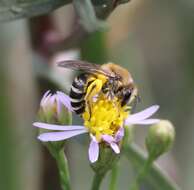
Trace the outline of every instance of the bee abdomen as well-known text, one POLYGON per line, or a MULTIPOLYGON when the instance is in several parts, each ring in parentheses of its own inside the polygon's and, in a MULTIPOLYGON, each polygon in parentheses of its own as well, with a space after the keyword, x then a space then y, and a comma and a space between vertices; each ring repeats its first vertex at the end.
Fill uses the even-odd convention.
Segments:
POLYGON ((82 74, 78 76, 74 79, 74 80, 72 84, 71 90, 70 91, 71 105, 76 114, 82 114, 84 112, 85 108, 85 102, 84 98, 85 94, 85 88, 87 81, 87 74, 82 74))

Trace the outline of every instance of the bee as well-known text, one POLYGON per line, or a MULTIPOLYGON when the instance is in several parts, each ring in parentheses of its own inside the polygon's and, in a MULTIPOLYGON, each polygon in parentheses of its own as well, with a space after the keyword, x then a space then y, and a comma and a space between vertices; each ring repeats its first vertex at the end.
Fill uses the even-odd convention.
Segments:
POLYGON ((90 110, 90 103, 92 100, 92 98, 102 93, 110 100, 116 97, 121 101, 121 106, 132 103, 136 98, 138 94, 137 89, 135 85, 132 77, 130 73, 124 68, 116 64, 110 63, 105 64, 101 65, 92 64, 88 62, 76 60, 70 60, 66 61, 58 62, 58 66, 79 71, 83 71, 83 73, 79 74, 73 81, 70 92, 71 105, 75 113, 81 115, 85 110, 87 106, 90 110))

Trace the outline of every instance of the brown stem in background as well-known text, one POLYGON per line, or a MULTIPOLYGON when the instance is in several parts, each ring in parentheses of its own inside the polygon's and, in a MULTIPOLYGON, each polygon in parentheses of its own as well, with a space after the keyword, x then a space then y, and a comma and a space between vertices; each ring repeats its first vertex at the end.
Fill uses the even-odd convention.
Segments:
POLYGON ((51 15, 43 15, 45 16, 40 16, 29 19, 29 24, 31 43, 32 49, 37 53, 42 56, 48 59, 53 55, 50 52, 51 47, 56 44, 60 44, 63 39, 61 35, 57 29, 51 15))
MULTIPOLYGON (((55 25, 53 17, 50 15, 43 15, 45 16, 40 16, 29 19, 29 30, 30 34, 31 46, 35 54, 38 54, 40 57, 40 62, 43 57, 43 63, 49 63, 52 57, 55 52, 51 52, 50 49, 57 44, 61 44, 61 41, 64 40, 55 25)), ((43 166, 42 164, 43 169, 42 184, 41 190, 56 189, 60 189, 60 178, 58 173, 57 166, 55 160, 43 146, 42 145, 43 155, 43 166)), ((38 76, 38 80, 39 92, 44 92, 49 89, 55 90, 56 87, 46 79, 44 77, 38 76)), ((68 147, 66 147, 67 151, 68 147)))

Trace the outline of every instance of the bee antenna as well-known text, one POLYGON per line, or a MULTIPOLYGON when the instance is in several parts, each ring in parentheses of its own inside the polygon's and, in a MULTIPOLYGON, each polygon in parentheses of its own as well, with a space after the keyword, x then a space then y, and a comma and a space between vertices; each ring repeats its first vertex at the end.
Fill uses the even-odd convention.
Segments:
POLYGON ((139 103, 140 103, 142 99, 140 95, 138 95, 140 94, 136 95, 137 101, 139 103))

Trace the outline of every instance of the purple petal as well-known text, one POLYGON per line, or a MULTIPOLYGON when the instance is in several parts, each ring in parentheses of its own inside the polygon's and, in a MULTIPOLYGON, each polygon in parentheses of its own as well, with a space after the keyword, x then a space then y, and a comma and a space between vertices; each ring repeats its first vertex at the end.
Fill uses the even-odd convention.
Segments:
POLYGON ((113 150, 116 154, 119 154, 120 152, 119 146, 115 143, 113 142, 111 143, 110 144, 110 145, 113 150))
POLYGON ((97 161, 99 156, 99 145, 97 141, 92 138, 89 146, 88 153, 89 159, 91 163, 93 163, 97 161))
POLYGON ((129 115, 130 116, 126 119, 125 124, 125 125, 134 124, 138 122, 146 119, 153 115, 159 108, 159 106, 158 105, 154 105, 142 111, 135 114, 129 115))
POLYGON ((56 100, 56 94, 54 94, 49 98, 49 102, 52 106, 55 102, 56 100))
POLYGON ((42 99, 46 98, 50 92, 50 90, 47 90, 44 94, 42 99))
POLYGON ((115 141, 115 139, 110 135, 102 135, 102 139, 109 144, 115 141))
POLYGON ((73 131, 58 132, 54 132, 44 133, 38 136, 38 139, 44 142, 53 141, 59 141, 67 139, 72 137, 75 136, 85 133, 87 132, 84 130, 75 130, 73 131))
POLYGON ((85 130, 86 132, 88 131, 87 128, 83 127, 85 126, 71 125, 65 125, 67 126, 63 125, 58 125, 43 123, 39 122, 35 122, 34 124, 33 122, 33 126, 35 126, 35 127, 44 129, 53 130, 69 131, 76 130, 85 130))
POLYGON ((64 92, 57 91, 57 94, 60 99, 60 101, 64 104, 65 108, 66 106, 68 110, 72 112, 73 109, 72 108, 71 104, 70 97, 63 93, 64 92))
POLYGON ((40 105, 43 106, 44 106, 44 105, 50 97, 51 96, 50 91, 51 90, 49 90, 45 92, 41 100, 40 105))
POLYGON ((62 109, 62 105, 63 105, 61 101, 59 96, 57 94, 56 98, 57 108, 57 113, 59 114, 60 113, 62 109))
POLYGON ((118 153, 116 154, 120 153, 120 150, 118 145, 114 142, 115 140, 112 136, 108 135, 102 135, 102 139, 106 142, 108 143, 115 153, 118 153))
POLYGON ((48 95, 50 92, 50 90, 49 90, 45 92, 41 100, 41 102, 44 101, 44 100, 48 95))
POLYGON ((124 128, 122 127, 121 126, 115 135, 115 142, 117 142, 121 141, 124 135, 124 128))
POLYGON ((157 123, 161 120, 158 119, 147 119, 145 120, 139 121, 133 124, 147 125, 149 125, 157 123))

